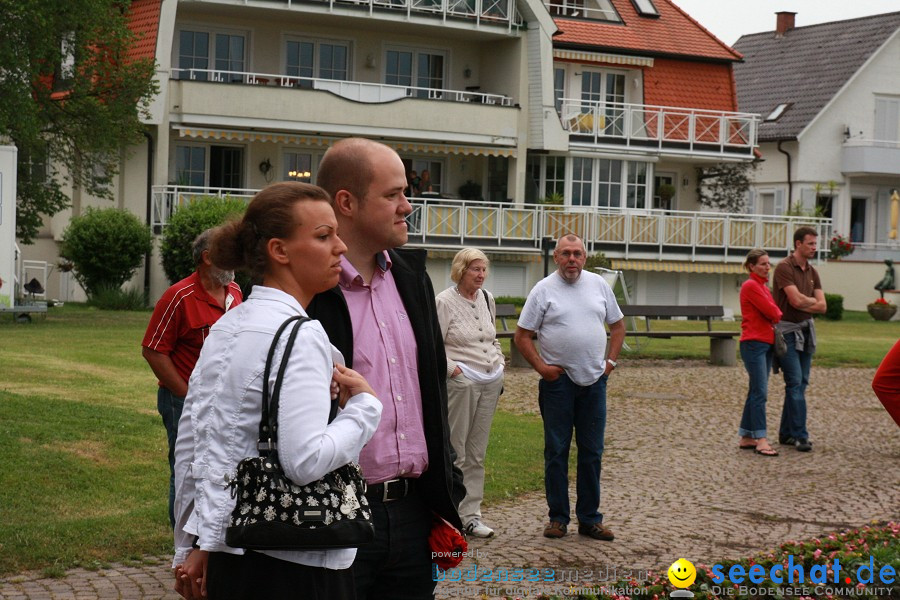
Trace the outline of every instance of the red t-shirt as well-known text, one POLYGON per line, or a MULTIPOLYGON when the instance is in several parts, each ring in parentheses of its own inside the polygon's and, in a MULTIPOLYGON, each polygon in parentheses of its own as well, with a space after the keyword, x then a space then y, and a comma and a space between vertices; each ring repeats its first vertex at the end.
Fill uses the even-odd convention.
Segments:
POLYGON ((202 286, 198 273, 194 273, 167 289, 156 304, 142 343, 144 347, 170 356, 178 373, 187 382, 199 357, 202 346, 211 326, 228 310, 240 304, 243 298, 239 286, 233 282, 228 286, 225 310, 217 303, 202 286))
POLYGON ((876 395, 895 422, 900 426, 900 341, 898 341, 884 358, 873 379, 872 387, 876 395))
POLYGON ((774 340, 773 324, 781 320, 782 312, 776 304, 767 286, 767 280, 751 272, 749 279, 742 285, 740 296, 742 333, 740 339, 742 341, 754 340, 772 344, 774 340))

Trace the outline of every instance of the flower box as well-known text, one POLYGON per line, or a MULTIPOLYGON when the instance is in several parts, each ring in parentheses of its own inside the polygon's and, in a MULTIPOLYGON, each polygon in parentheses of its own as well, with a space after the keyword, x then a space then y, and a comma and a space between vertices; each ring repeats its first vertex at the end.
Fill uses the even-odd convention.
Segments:
POLYGON ((867 311, 875 320, 884 321, 889 321, 897 311, 897 306, 887 302, 880 298, 879 301, 874 302, 867 305, 867 311))

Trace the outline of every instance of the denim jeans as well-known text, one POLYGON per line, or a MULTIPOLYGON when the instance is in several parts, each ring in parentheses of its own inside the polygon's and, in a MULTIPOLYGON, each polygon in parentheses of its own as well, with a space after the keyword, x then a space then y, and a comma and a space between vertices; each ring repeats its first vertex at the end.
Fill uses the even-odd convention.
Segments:
POLYGON ((764 342, 753 340, 740 341, 740 353, 749 377, 749 387, 738 433, 742 436, 756 439, 767 437, 765 409, 766 405, 768 380, 773 360, 773 345, 764 342))
POLYGON ((809 435, 806 426, 807 412, 805 392, 808 385, 812 358, 812 353, 804 351, 798 352, 795 347, 795 333, 786 333, 784 337, 787 344, 787 353, 779 359, 785 382, 785 397, 779 432, 780 437, 792 437, 796 439, 808 439, 809 435))
POLYGON ((568 524, 570 520, 570 509, 568 493, 568 459, 574 425, 577 451, 576 498, 576 513, 579 523, 589 525, 602 522, 604 516, 599 512, 601 461, 604 444, 606 413, 606 375, 590 386, 578 386, 564 373, 557 380, 550 382, 542 379, 539 384, 539 404, 544 426, 545 488, 550 520, 568 524))
POLYGON ((175 449, 178 427, 184 404, 184 398, 176 396, 166 387, 158 386, 158 411, 161 416, 167 432, 168 446, 168 455, 170 470, 169 495, 168 509, 170 522, 173 528, 175 523, 174 514, 175 486, 174 468, 175 458, 175 449))
POLYGON ((352 567, 356 590, 358 600, 432 600, 436 583, 432 575, 431 550, 428 541, 432 520, 431 512, 424 502, 420 492, 414 489, 412 493, 404 498, 388 502, 370 499, 375 537, 373 541, 358 548, 356 557, 352 567))

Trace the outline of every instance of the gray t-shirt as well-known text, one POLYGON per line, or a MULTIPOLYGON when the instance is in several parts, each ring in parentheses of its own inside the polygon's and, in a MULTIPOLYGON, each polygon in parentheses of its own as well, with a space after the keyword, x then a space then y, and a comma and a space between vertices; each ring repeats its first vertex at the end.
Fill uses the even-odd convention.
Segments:
POLYGON ((574 283, 567 283, 557 270, 553 273, 536 284, 529 294, 517 323, 519 327, 537 332, 541 356, 546 363, 561 366, 575 383, 582 386, 592 385, 604 374, 607 336, 605 326, 621 320, 623 316, 610 286, 600 275, 584 270, 574 283))

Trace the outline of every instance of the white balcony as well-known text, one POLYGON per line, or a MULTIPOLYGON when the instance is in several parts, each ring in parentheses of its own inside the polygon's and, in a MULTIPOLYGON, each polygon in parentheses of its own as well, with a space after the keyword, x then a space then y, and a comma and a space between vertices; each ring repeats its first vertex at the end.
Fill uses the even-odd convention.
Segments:
POLYGON ((386 103, 405 98, 413 98, 453 102, 464 102, 503 106, 513 106, 512 98, 502 95, 459 90, 392 85, 375 83, 292 76, 280 74, 206 69, 191 69, 173 68, 172 73, 173 79, 179 80, 200 81, 219 83, 233 83, 260 86, 307 89, 327 91, 351 101, 367 103, 386 103))
POLYGON ((842 172, 848 176, 900 176, 900 142, 892 141, 857 139, 844 141, 842 148, 842 172))
MULTIPOLYGON (((407 18, 414 15, 432 15, 446 21, 448 19, 463 19, 475 22, 476 26, 485 25, 504 26, 510 29, 523 26, 524 22, 516 6, 516 0, 281 0, 290 8, 304 9, 310 7, 321 6, 328 12, 334 12, 335 8, 347 8, 363 10, 372 16, 394 13, 403 15, 407 18)), ((248 4, 255 0, 243 0, 248 4)), ((267 4, 271 4, 270 0, 265 0, 267 4)))
MULTIPOLYGON (((793 232, 801 225, 813 226, 819 233, 820 239, 830 239, 832 220, 819 218, 656 210, 594 209, 439 199, 412 198, 413 212, 408 216, 410 246, 452 250, 471 245, 486 250, 536 254, 541 252, 541 240, 545 237, 556 238, 572 231, 584 239, 589 251, 602 251, 611 257, 642 259, 741 262, 750 248, 766 248, 775 256, 785 256, 792 243, 793 232)), ((202 195, 221 195, 249 199, 256 190, 219 190, 174 186, 156 186, 153 193, 153 226, 163 227, 172 213, 193 198, 202 195)), ((826 258, 828 249, 820 247, 820 259, 826 258)))
POLYGON ((752 159, 757 142, 759 115, 694 109, 608 102, 591 102, 578 99, 562 99, 560 113, 563 127, 569 132, 571 146, 601 147, 609 149, 628 150, 659 155, 752 159))

